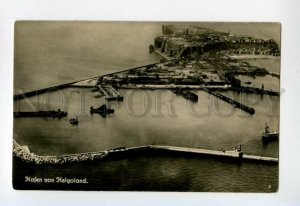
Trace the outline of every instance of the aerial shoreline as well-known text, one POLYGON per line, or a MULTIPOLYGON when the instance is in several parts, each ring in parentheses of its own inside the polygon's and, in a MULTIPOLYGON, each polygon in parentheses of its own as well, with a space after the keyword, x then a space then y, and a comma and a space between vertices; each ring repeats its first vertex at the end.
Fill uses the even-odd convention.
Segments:
POLYGON ((72 82, 35 90, 14 95, 14 100, 21 99, 32 96, 71 86, 88 87, 96 86, 102 84, 112 85, 120 88, 135 87, 131 85, 140 85, 141 89, 145 85, 178 85, 179 89, 183 85, 188 85, 192 86, 197 85, 201 87, 208 88, 212 85, 222 87, 226 85, 237 88, 241 86, 241 82, 235 75, 260 76, 271 75, 280 78, 280 74, 269 71, 265 68, 253 66, 246 62, 239 62, 238 59, 252 59, 277 58, 280 54, 279 45, 272 39, 266 40, 262 39, 258 39, 248 36, 241 36, 217 31, 201 27, 189 27, 177 25, 162 25, 162 35, 158 36, 154 38, 154 45, 150 44, 149 49, 150 53, 155 52, 164 58, 161 62, 153 63, 106 74, 72 82))
MULTIPOLYGON (((91 88, 97 86, 100 78, 104 78, 129 72, 134 71, 140 71, 138 70, 150 67, 156 67, 163 64, 168 64, 168 62, 173 62, 178 60, 169 60, 163 63, 159 62, 160 63, 153 63, 132 68, 99 76, 88 78, 85 79, 53 86, 35 90, 27 92, 16 94, 14 96, 14 100, 21 100, 21 99, 46 93, 70 87, 82 87, 91 88)), ((159 86, 159 82, 152 84, 148 84, 154 86, 147 86, 147 84, 127 84, 122 83, 117 88, 131 89, 136 88, 165 89, 180 88, 193 89, 214 88, 225 89, 229 89, 233 86, 228 82, 223 81, 217 84, 207 85, 211 83, 211 82, 202 83, 197 85, 193 84, 179 85, 181 84, 171 84, 168 87, 167 84, 163 84, 163 86, 159 86)), ((267 72, 263 75, 271 75, 280 78, 278 73, 271 72, 267 72)), ((257 90, 259 88, 252 88, 253 90, 257 90)), ((123 80, 123 77, 119 78, 123 80)), ((239 72, 235 74, 240 74, 239 72)))
MULTIPOLYGON (((181 27, 170 25, 162 25, 162 36, 159 36, 154 39, 154 45, 149 45, 149 52, 155 52, 162 56, 165 60, 155 63, 148 64, 140 66, 85 79, 14 95, 14 101, 37 95, 71 87, 88 88, 92 88, 95 98, 103 96, 108 100, 123 100, 123 96, 118 93, 117 89, 148 89, 152 90, 161 89, 167 89, 190 100, 194 98, 198 100, 198 96, 190 92, 185 95, 188 90, 203 90, 221 99, 230 104, 234 107, 239 108, 253 115, 255 112, 254 108, 249 107, 221 94, 214 92, 218 90, 223 91, 231 91, 249 93, 264 95, 279 96, 279 91, 265 89, 263 84, 261 88, 242 85, 240 80, 235 76, 242 75, 253 77, 271 75, 280 78, 280 73, 271 72, 264 68, 253 66, 246 62, 236 60, 238 59, 252 59, 277 58, 280 54, 278 46, 273 40, 265 40, 242 36, 236 36, 203 28, 199 28, 199 38, 189 34, 189 28, 181 27), (97 97, 94 93, 99 93, 97 97), (204 36, 207 42, 204 42, 204 36)), ((109 150, 98 153, 92 156, 92 158, 103 158, 107 156, 109 150)), ((54 164, 58 163, 65 160, 63 158, 49 157, 54 164)), ((42 157, 35 155, 33 159, 36 158, 40 161, 44 161, 42 157)), ((14 146, 20 151, 23 149, 14 142, 14 146)), ((152 148, 160 147, 162 150, 163 146, 141 146, 152 148)), ((84 154, 75 154, 86 160, 84 154)), ((129 151, 133 149, 123 148, 121 150, 129 151)))

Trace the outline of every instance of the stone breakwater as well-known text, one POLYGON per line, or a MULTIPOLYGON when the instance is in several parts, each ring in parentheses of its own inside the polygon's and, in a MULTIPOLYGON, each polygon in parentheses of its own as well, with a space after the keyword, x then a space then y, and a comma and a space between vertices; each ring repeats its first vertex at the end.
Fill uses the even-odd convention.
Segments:
POLYGON ((13 155, 18 158, 28 163, 34 163, 39 165, 46 164, 56 164, 73 163, 87 161, 92 161, 97 159, 101 159, 107 156, 109 152, 103 151, 105 152, 98 152, 84 153, 67 155, 55 156, 40 156, 33 153, 31 153, 22 148, 14 139, 13 141, 13 155))
POLYGON ((238 161, 253 161, 274 163, 278 164, 278 158, 274 157, 268 157, 244 154, 240 148, 240 150, 222 151, 211 150, 195 148, 190 148, 171 146, 153 145, 133 147, 128 148, 120 147, 99 152, 90 152, 86 153, 72 154, 57 156, 40 156, 30 152, 28 147, 23 146, 23 147, 14 141, 13 144, 13 155, 18 158, 26 162, 40 165, 45 164, 56 164, 58 165, 66 163, 77 163, 87 161, 101 160, 109 155, 114 156, 114 154, 118 156, 122 156, 122 154, 133 154, 137 156, 138 152, 149 151, 152 153, 157 152, 161 152, 165 151, 174 152, 199 155, 210 156, 218 158, 235 159, 238 161))

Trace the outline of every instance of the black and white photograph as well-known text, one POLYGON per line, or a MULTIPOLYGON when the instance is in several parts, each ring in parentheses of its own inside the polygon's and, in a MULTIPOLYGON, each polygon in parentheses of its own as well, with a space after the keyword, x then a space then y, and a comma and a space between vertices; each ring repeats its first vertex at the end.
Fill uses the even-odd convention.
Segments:
POLYGON ((0 0, 0 85, 1 89, 0 106, 0 206, 79 205, 140 206, 144 205, 195 206, 203 205, 232 206, 299 205, 300 162, 299 153, 300 144, 299 131, 300 114, 298 104, 300 100, 299 21, 299 2, 295 0, 250 1, 222 0, 199 1, 193 0, 125 0, 50 0, 0 0))
POLYGON ((280 100, 282 92, 280 88, 281 68, 281 24, 277 22, 193 22, 101 21, 23 21, 14 22, 14 66, 13 123, 13 153, 12 178, 13 188, 17 190, 71 190, 94 191, 215 192, 259 193, 275 193, 280 189, 279 178, 279 142, 284 141, 280 134, 280 100))

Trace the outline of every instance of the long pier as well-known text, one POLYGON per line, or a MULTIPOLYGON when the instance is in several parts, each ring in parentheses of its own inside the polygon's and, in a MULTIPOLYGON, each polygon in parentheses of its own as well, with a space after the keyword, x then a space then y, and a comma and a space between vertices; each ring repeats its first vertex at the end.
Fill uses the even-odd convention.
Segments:
POLYGON ((125 148, 127 147, 120 147, 103 151, 96 152, 92 152, 73 154, 68 154, 57 156, 41 156, 30 152, 28 146, 20 146, 14 139, 13 144, 13 154, 17 157, 28 163, 43 164, 59 164, 79 162, 87 161, 91 161, 105 158, 111 156, 121 156, 128 153, 132 155, 139 155, 139 152, 145 151, 150 153, 156 151, 167 151, 198 155, 209 156, 219 158, 231 159, 239 161, 253 161, 265 163, 273 163, 277 164, 279 160, 275 157, 271 157, 251 155, 244 154, 241 150, 223 151, 202 149, 196 148, 191 148, 171 146, 155 145, 150 145, 125 148))
POLYGON ((172 89, 170 90, 179 89, 184 89, 189 90, 193 89, 197 90, 201 90, 205 88, 207 88, 213 90, 227 90, 231 87, 229 86, 223 85, 225 86, 217 85, 185 85, 167 84, 145 84, 127 85, 128 84, 119 86, 119 88, 128 89, 148 89, 152 90, 159 89, 168 89, 166 90, 172 89))
POLYGON ((213 95, 230 104, 235 107, 240 109, 252 115, 255 113, 255 110, 252 108, 238 102, 228 97, 216 92, 210 90, 206 88, 204 88, 204 91, 208 92, 209 94, 213 95))
POLYGON ((69 87, 70 84, 77 83, 75 82, 70 82, 72 83, 68 83, 54 86, 41 89, 39 89, 27 92, 16 94, 15 94, 13 98, 15 99, 13 100, 19 100, 33 96, 34 96, 42 94, 49 92, 51 92, 59 89, 63 89, 69 87))
POLYGON ((280 94, 280 92, 278 91, 269 90, 253 87, 247 87, 242 86, 238 87, 230 87, 230 90, 241 92, 250 93, 258 94, 262 95, 279 96, 280 94))
MULTIPOLYGON (((87 86, 77 85, 76 84, 76 83, 92 79, 106 76, 120 73, 128 71, 134 70, 145 67, 154 66, 162 62, 156 62, 154 63, 153 63, 136 67, 119 71, 106 74, 98 76, 96 76, 75 81, 58 85, 53 86, 40 89, 38 89, 26 92, 16 94, 13 96, 14 100, 19 100, 30 97, 35 96, 49 92, 55 91, 60 89, 64 89, 72 86, 75 87, 85 87, 87 86)), ((88 87, 92 87, 94 86, 90 86, 88 87)))
POLYGON ((244 154, 243 152, 235 150, 229 151, 222 151, 212 150, 193 148, 179 147, 171 146, 151 145, 149 147, 150 149, 163 150, 180 152, 198 154, 202 155, 206 155, 216 157, 220 157, 237 159, 242 160, 256 161, 267 162, 278 163, 278 158, 272 157, 261 156, 251 155, 244 154))

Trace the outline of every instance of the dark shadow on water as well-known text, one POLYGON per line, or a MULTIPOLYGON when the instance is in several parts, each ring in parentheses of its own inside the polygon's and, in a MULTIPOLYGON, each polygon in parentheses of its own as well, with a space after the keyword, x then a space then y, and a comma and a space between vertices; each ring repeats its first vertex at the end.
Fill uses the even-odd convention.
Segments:
POLYGON ((159 151, 149 153, 149 151, 141 151, 137 153, 130 153, 122 155, 113 155, 108 158, 99 161, 76 163, 72 163, 61 165, 35 165, 24 162, 14 157, 13 164, 13 188, 21 190, 84 190, 107 191, 187 191, 216 192, 276 192, 278 187, 278 165, 254 163, 250 162, 239 162, 235 160, 221 159, 217 159, 189 154, 180 154, 171 152, 159 151), (55 179, 58 177, 73 179, 71 178, 87 179, 88 184, 47 183, 30 183, 25 181, 26 176, 34 178, 51 178, 55 179), (267 187, 272 184, 272 189, 267 187), (261 175, 262 173, 267 175, 261 175))

